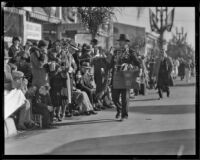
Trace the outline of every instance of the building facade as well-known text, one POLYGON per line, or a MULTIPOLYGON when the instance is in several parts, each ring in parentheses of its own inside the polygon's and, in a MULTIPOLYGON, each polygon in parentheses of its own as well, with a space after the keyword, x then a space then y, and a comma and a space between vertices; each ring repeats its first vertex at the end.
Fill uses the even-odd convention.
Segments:
POLYGON ((144 56, 150 56, 156 54, 157 54, 158 51, 159 53, 159 46, 158 39, 159 41, 159 36, 156 36, 148 32, 146 32, 146 55, 144 56))
MULTIPOLYGON (((42 39, 49 40, 53 42, 57 39, 68 38, 74 39, 76 43, 80 43, 81 44, 86 43, 90 43, 91 39, 91 36, 89 32, 78 20, 76 12, 73 9, 73 7, 4 7, 4 39, 8 44, 9 47, 12 42, 12 37, 17 36, 21 37, 23 46, 27 40, 33 41, 38 41, 42 39)), ((96 38, 97 38, 99 42, 99 46, 103 47, 103 48, 107 49, 111 47, 113 42, 112 37, 113 29, 112 24, 107 24, 107 30, 105 26, 100 27, 100 29, 96 38)))

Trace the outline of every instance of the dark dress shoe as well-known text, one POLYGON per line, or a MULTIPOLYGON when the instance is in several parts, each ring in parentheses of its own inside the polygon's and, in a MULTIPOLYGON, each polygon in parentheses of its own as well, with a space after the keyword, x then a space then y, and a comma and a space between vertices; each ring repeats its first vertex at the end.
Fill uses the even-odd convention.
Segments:
POLYGON ((100 111, 102 110, 96 107, 94 107, 94 111, 100 111))
POLYGON ((93 110, 89 111, 91 115, 92 114, 96 115, 97 113, 98 112, 94 112, 93 110))
POLYGON ((117 112, 116 116, 115 117, 117 120, 120 116, 120 112, 117 112))
POLYGON ((52 125, 48 125, 48 126, 43 127, 43 129, 56 129, 57 127, 52 125))
POLYGON ((21 124, 17 126, 17 130, 21 130, 19 131, 23 130, 27 130, 28 129, 24 126, 26 125, 21 124))
POLYGON ((59 122, 63 121, 62 120, 62 118, 60 117, 56 117, 59 122))
POLYGON ((158 100, 161 100, 162 98, 163 97, 159 97, 158 100))
POLYGON ((114 108, 114 107, 111 103, 109 104, 105 104, 103 105, 107 108, 114 108))
POLYGON ((105 108, 107 107, 101 106, 99 107, 103 110, 107 109, 105 108))
POLYGON ((84 114, 88 116, 90 115, 90 112, 88 111, 87 110, 84 114))
POLYGON ((125 120, 125 118, 123 116, 120 120, 121 122, 125 120))
POLYGON ((168 91, 167 93, 167 97, 169 98, 170 97, 170 93, 168 91))
POLYGON ((70 113, 68 113, 64 116, 68 117, 72 117, 72 114, 70 113))
POLYGON ((128 119, 128 116, 124 116, 124 119, 128 119))

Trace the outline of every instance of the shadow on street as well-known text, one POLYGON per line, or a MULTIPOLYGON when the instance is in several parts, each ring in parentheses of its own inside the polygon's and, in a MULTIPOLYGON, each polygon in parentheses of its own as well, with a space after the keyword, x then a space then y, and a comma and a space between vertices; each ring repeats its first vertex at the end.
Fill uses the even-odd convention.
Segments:
POLYGON ((138 134, 133 134, 123 135, 104 137, 91 138, 82 140, 78 140, 73 142, 67 143, 55 149, 51 152, 47 154, 50 154, 62 155, 88 154, 128 154, 137 155, 135 154, 144 155, 175 155, 179 152, 182 147, 182 155, 188 154, 195 154, 195 130, 187 129, 188 130, 168 131, 157 132, 138 134))
MULTIPOLYGON (((137 106, 129 107, 129 112, 141 113, 148 114, 182 114, 195 113, 195 105, 170 105, 154 106, 150 106, 144 105, 146 106, 137 106)), ((107 110, 104 112, 109 112, 111 111, 112 112, 116 110, 107 110)))
POLYGON ((56 123, 55 126, 59 126, 72 125, 82 125, 87 124, 100 123, 115 122, 119 122, 117 120, 113 119, 101 119, 97 120, 93 120, 83 121, 70 122, 60 123, 56 123))
POLYGON ((158 100, 158 98, 151 98, 147 99, 137 99, 135 100, 134 98, 134 101, 151 101, 158 100))
POLYGON ((129 110, 131 112, 137 112, 147 114, 182 114, 195 113, 195 105, 164 105, 160 106, 142 106, 130 107, 129 110))

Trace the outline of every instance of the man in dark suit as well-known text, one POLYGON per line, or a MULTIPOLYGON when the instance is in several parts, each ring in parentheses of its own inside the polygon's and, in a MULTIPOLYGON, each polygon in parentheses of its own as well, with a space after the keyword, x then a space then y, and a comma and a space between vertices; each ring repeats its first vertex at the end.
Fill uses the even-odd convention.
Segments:
MULTIPOLYGON (((139 68, 141 68, 141 66, 136 54, 136 52, 128 47, 127 43, 130 42, 127 35, 123 34, 120 34, 120 38, 118 39, 120 48, 114 51, 114 55, 109 58, 108 56, 108 62, 110 58, 111 59, 110 64, 110 69, 111 67, 113 71, 112 80, 113 78, 114 72, 115 72, 122 69, 123 68, 123 64, 127 64, 129 65, 136 66, 139 68)), ((129 89, 117 89, 112 87, 112 97, 113 101, 117 108, 117 111, 116 118, 119 118, 121 113, 121 121, 128 118, 128 112, 129 94, 129 89), (121 94, 122 104, 122 108, 119 101, 120 97, 121 94)))
POLYGON ((170 91, 169 86, 172 85, 173 85, 171 74, 173 66, 172 60, 171 58, 166 55, 168 54, 166 54, 164 49, 162 49, 160 55, 160 65, 158 73, 157 87, 158 89, 159 99, 163 98, 162 91, 163 93, 163 91, 167 93, 167 97, 171 96, 170 95, 170 91))
POLYGON ((94 105, 96 102, 97 104, 95 92, 95 88, 93 86, 91 82, 92 79, 90 78, 92 78, 89 72, 89 71, 91 68, 88 62, 83 62, 82 67, 82 76, 80 81, 78 82, 80 83, 77 83, 76 87, 81 90, 86 92, 90 100, 90 101, 96 111, 96 107, 94 105))

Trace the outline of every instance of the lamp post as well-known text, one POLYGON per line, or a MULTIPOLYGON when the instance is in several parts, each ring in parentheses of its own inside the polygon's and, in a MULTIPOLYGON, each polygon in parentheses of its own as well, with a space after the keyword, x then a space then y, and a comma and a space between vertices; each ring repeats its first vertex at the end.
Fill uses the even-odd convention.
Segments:
POLYGON ((182 27, 180 32, 179 32, 177 27, 176 29, 176 33, 177 41, 180 43, 184 42, 183 43, 186 41, 187 33, 184 33, 184 28, 182 27))
POLYGON ((162 8, 164 7, 156 7, 156 18, 160 20, 160 25, 159 32, 160 36, 159 39, 160 45, 160 49, 164 48, 163 47, 163 43, 164 33, 166 31, 166 27, 165 27, 167 24, 167 9, 168 11, 167 7, 162 8), (159 14, 160 12, 160 17, 158 16, 159 14), (164 15, 165 17, 165 18, 163 17, 164 15))
POLYGON ((151 24, 151 28, 153 32, 154 31, 160 35, 159 38, 159 48, 161 49, 163 48, 164 40, 164 35, 165 31, 166 31, 170 32, 173 25, 174 13, 174 9, 172 9, 172 10, 168 15, 168 7, 156 7, 156 13, 155 15, 152 11, 150 17, 151 24))

